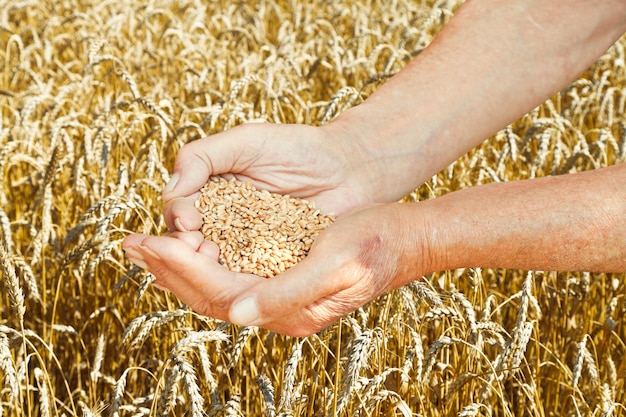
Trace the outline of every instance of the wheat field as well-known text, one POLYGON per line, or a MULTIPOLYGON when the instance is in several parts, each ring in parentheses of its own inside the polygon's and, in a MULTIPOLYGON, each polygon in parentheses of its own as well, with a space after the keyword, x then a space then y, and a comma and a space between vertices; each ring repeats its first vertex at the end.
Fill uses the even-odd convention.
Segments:
MULTIPOLYGON (((164 233, 160 193, 170 174, 177 150, 187 142, 248 122, 325 124, 346 108, 357 105, 429 44, 454 13, 460 1, 358 0, 353 1, 223 0, 84 0, 0 0, 0 362, 0 416, 622 416, 626 415, 626 285, 623 274, 605 274, 479 269, 442 271, 379 298, 316 335, 301 339, 281 336, 256 328, 235 326, 193 313, 171 295, 151 286, 152 276, 127 262, 120 245, 127 233, 164 233)), ((576 172, 622 162, 626 159, 626 38, 621 39, 575 82, 554 97, 505 128, 407 196, 407 201, 428 199, 478 184, 576 172)))

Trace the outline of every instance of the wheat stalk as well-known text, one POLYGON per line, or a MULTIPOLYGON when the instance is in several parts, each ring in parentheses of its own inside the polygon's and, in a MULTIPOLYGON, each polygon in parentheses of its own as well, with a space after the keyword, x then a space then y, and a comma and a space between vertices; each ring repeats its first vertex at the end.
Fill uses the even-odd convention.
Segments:
POLYGON ((25 261, 23 257, 13 253, 12 257, 12 261, 17 270, 19 271, 22 278, 27 289, 27 298, 31 299, 39 303, 42 303, 41 295, 40 293, 38 284, 34 273, 30 265, 25 261))
POLYGON ((233 397, 225 404, 224 409, 224 417, 241 417, 243 416, 240 405, 241 399, 239 395, 233 395, 233 397))
POLYGON ((351 105, 354 101, 359 96, 359 92, 353 87, 349 86, 345 86, 340 89, 330 100, 322 117, 321 124, 327 124, 341 109, 351 105), (342 107, 340 107, 340 103, 343 103, 342 107))
POLYGON ((523 326, 514 333, 513 341, 511 345, 511 350, 510 369, 514 370, 518 369, 524 357, 528 343, 530 340, 534 326, 534 322, 525 322, 523 326))
POLYGON ((186 354, 196 350, 199 345, 203 345, 207 343, 215 343, 218 345, 221 343, 228 342, 228 335, 221 331, 217 330, 208 330, 206 331, 195 331, 191 332, 186 336, 177 342, 170 352, 170 357, 175 358, 181 357, 186 354))
POLYGON ((109 404, 109 415, 112 417, 119 417, 119 412, 123 398, 127 382, 127 374, 130 372, 131 368, 128 368, 123 371, 121 376, 118 379, 115 384, 109 404))
POLYGON ((100 334, 97 341, 95 354, 91 368, 90 377, 93 384, 97 382, 101 375, 101 370, 105 352, 106 348, 106 340, 104 334, 100 334))
POLYGON ((39 367, 35 367, 34 372, 35 380, 37 384, 39 396, 39 409, 41 417, 51 417, 51 407, 48 388, 46 375, 44 373, 39 367))
POLYGON ((594 385, 599 386, 599 376, 596 365, 596 362, 591 353, 587 347, 587 343, 588 335, 585 335, 582 340, 578 344, 578 348, 576 357, 572 371, 572 387, 576 388, 582 375, 583 366, 585 365, 590 379, 594 385))
POLYGON ((8 390, 10 399, 13 403, 17 403, 20 395, 20 385, 18 382, 18 377, 9 345, 9 341, 7 336, 4 332, 0 331, 0 370, 2 370, 3 380, 5 388, 8 390))
POLYGON ((363 389, 359 392, 360 404, 354 411, 355 415, 357 411, 364 409, 367 410, 373 410, 376 402, 380 400, 380 397, 376 397, 382 392, 381 388, 386 381, 390 374, 395 372, 399 373, 401 378, 407 378, 403 370, 398 368, 389 368, 369 379, 366 383, 362 383, 363 389))
POLYGON ((460 306, 465 320, 469 325, 470 331, 470 343, 475 344, 478 338, 478 329, 476 317, 476 312, 473 305, 467 299, 464 294, 460 292, 455 289, 451 293, 453 302, 454 301, 460 306))
POLYGON ((204 404, 204 400, 200 392, 193 366, 182 356, 179 356, 174 359, 175 366, 179 367, 179 372, 181 376, 182 383, 190 399, 188 409, 192 417, 200 417, 204 416, 203 408, 204 404))
POLYGON ((356 336, 348 354, 348 363, 346 367, 340 383, 341 388, 338 399, 336 411, 339 413, 344 409, 350 400, 354 392, 358 387, 357 379, 360 371, 366 364, 371 352, 372 338, 376 336, 377 329, 368 329, 356 336))
POLYGON ((176 406, 178 398, 177 399, 180 377, 181 379, 180 367, 176 366, 176 362, 174 359, 174 366, 168 367, 167 370, 164 387, 160 394, 157 405, 157 414, 162 417, 167 417, 176 406))
POLYGON ((141 272, 145 272, 136 293, 135 301, 135 305, 139 305, 140 301, 150 286, 156 279, 156 278, 153 274, 148 272, 143 271, 141 272))
POLYGON ((202 344, 197 346, 197 350, 200 360, 204 378, 206 384, 210 393, 211 398, 211 402, 214 406, 220 403, 219 392, 219 386, 218 382, 214 376, 212 370, 211 362, 208 353, 206 345, 202 344))
POLYGON ((416 375, 421 375, 423 371, 423 366, 424 356, 423 345, 420 333, 412 329, 408 329, 411 335, 411 345, 407 352, 402 369, 402 376, 407 375, 410 370, 413 369, 416 375))
POLYGON ((0 268, 2 272, 4 285, 7 291, 10 304, 21 328, 23 328, 24 318, 26 310, 24 296, 17 276, 15 272, 15 267, 9 254, 3 244, 0 244, 0 268))
POLYGON ((8 252, 12 252, 14 244, 13 243, 11 227, 9 217, 0 205, 0 227, 2 231, 2 237, 1 235, 2 240, 1 244, 3 245, 8 252))
POLYGON ((265 407, 265 413, 266 417, 276 417, 276 409, 274 395, 274 388, 269 378, 265 374, 261 374, 257 376, 255 380, 257 384, 263 395, 265 407))
POLYGON ((122 346, 126 346, 130 349, 138 348, 145 340, 150 332, 157 327, 163 326, 190 313, 186 310, 179 309, 179 310, 172 311, 154 312, 146 313, 134 319, 125 330, 122 339, 122 346))
POLYGON ((239 328, 239 332, 236 340, 231 351, 231 358, 228 367, 233 368, 237 365, 245 344, 256 330, 255 326, 244 326, 239 328))
POLYGON ((283 412, 292 410, 295 399, 295 378, 298 364, 302 357, 302 347, 306 339, 302 339, 293 345, 292 351, 288 361, 285 365, 279 404, 278 408, 278 412, 282 413, 283 412))
POLYGON ((436 362, 437 355, 447 346, 449 346, 457 342, 457 340, 444 335, 431 344, 427 353, 424 359, 424 365, 422 373, 420 377, 421 381, 427 381, 436 362))

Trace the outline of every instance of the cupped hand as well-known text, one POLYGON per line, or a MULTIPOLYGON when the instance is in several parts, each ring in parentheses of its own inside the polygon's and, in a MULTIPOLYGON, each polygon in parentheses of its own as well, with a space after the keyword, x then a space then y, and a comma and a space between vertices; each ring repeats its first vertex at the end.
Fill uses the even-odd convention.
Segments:
POLYGON ((358 144, 337 128, 300 125, 256 124, 239 125, 225 132, 192 142, 182 147, 177 157, 172 178, 163 191, 164 217, 169 230, 190 231, 200 229, 201 218, 192 203, 198 198, 200 189, 208 180, 210 176, 218 175, 250 182, 261 189, 314 201, 318 207, 329 213, 340 215, 354 209, 375 201, 370 185, 354 173, 362 171, 362 164, 368 159, 365 151, 359 148, 358 144))
POLYGON ((198 313, 242 325, 257 325, 279 333, 295 336, 305 336, 319 331, 378 296, 420 277, 427 267, 419 260, 425 260, 423 229, 406 226, 406 215, 403 211, 406 204, 392 203, 371 206, 342 217, 319 235, 306 258, 287 271, 270 279, 229 271, 217 261, 219 252, 215 243, 204 240, 200 232, 176 232, 160 237, 141 235, 129 236, 124 242, 124 248, 130 260, 155 274, 157 285, 172 292, 182 301, 198 313))

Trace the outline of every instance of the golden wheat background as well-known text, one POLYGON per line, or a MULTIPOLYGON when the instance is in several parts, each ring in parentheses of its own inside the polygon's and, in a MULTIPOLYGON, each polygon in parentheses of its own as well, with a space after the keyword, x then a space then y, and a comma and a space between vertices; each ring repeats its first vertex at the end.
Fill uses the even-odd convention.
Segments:
MULTIPOLYGON (((129 264, 121 249, 121 239, 130 232, 163 233, 160 193, 183 143, 250 121, 321 124, 364 99, 426 46, 453 14, 461 1, 434 1, 140 0, 134 1, 0 0, 0 289, 0 416, 186 416, 352 416, 527 415, 532 416, 625 415, 626 341, 626 288, 623 275, 475 269, 440 272, 376 300, 319 334, 305 339, 284 337, 254 328, 240 328, 192 313, 174 297, 150 286, 151 276, 129 264)), ((572 172, 623 162, 626 154, 626 38, 620 40, 570 87, 498 133, 408 196, 407 200, 431 198, 477 184, 572 172)))

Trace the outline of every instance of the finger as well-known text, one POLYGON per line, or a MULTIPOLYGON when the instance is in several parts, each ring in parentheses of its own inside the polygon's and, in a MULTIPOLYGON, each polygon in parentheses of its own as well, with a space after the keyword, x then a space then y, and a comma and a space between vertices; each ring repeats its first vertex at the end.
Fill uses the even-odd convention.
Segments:
POLYGON ((169 231, 186 231, 199 230, 202 224, 202 217, 195 205, 195 201, 199 198, 200 194, 198 191, 188 196, 175 198, 166 202, 166 203, 163 209, 163 216, 169 231))
POLYGON ((352 285, 350 278, 332 279, 337 275, 341 275, 343 267, 333 272, 317 259, 307 258, 287 271, 274 277, 261 282, 238 296, 234 301, 229 313, 230 322, 242 325, 262 325, 273 322, 279 322, 285 317, 292 315, 301 316, 303 311, 326 297, 339 292, 352 285))
POLYGON ((156 284, 172 292, 182 301, 201 314, 224 320, 228 319, 228 310, 233 299, 240 293, 263 279, 252 275, 239 274, 228 271, 213 258, 200 251, 205 242, 200 242, 200 246, 195 248, 187 241, 171 236, 158 237, 141 235, 134 235, 134 237, 125 239, 123 246, 130 260, 140 266, 144 267, 156 276, 156 284))
POLYGON ((185 232, 175 231, 166 233, 165 236, 175 238, 186 242, 190 247, 195 248, 196 251, 210 257, 211 258, 217 260, 219 255, 219 246, 214 242, 206 240, 200 231, 185 232))
MULTIPOLYGON (((232 129, 227 133, 221 133, 191 142, 183 146, 177 156, 174 168, 174 173, 163 191, 163 198, 165 202, 176 198, 188 196, 199 190, 208 180, 210 176, 236 172, 244 168, 236 165, 242 153, 246 150, 247 146, 234 135, 244 130, 243 126, 239 126, 232 129)), ((245 133, 242 137, 246 137, 245 133)))

